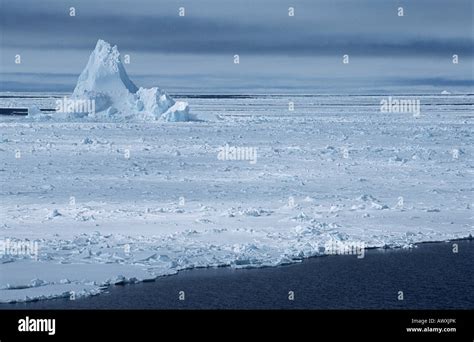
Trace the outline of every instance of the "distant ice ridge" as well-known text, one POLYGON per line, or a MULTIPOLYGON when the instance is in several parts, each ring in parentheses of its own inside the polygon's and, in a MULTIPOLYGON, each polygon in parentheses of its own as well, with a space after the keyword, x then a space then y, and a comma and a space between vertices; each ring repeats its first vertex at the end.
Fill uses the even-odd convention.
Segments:
MULTIPOLYGON (((189 112, 188 102, 175 101, 163 90, 157 87, 149 88, 139 88, 130 80, 122 63, 117 46, 112 46, 103 40, 99 40, 89 58, 87 65, 80 75, 73 93, 70 99, 76 103, 88 104, 82 110, 78 110, 76 105, 69 110, 67 103, 61 113, 67 117, 86 117, 110 118, 120 120, 131 120, 135 119, 169 121, 175 122, 180 121, 192 121, 197 118, 189 112)), ((34 118, 38 118, 38 112, 32 111, 34 118)))

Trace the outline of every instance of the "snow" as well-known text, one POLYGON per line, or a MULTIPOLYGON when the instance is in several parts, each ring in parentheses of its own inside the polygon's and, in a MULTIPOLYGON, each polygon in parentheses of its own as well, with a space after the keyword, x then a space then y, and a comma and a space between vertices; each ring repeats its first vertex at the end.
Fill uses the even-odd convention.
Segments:
MULTIPOLYGON (((77 101, 94 101, 95 107, 94 113, 89 112, 88 116, 101 118, 105 117, 120 120, 138 120, 185 121, 195 121, 195 116, 189 114, 189 105, 185 102, 175 102, 164 90, 154 87, 149 89, 137 87, 129 78, 122 63, 117 46, 113 46, 102 40, 98 40, 95 49, 91 54, 86 66, 80 75, 71 98, 77 101)), ((80 112, 76 114, 84 114, 80 112)))
MULTIPOLYGON (((174 124, 154 124, 148 120, 114 121, 60 120, 32 121, 26 118, 0 116, 1 201, 0 241, 37 241, 38 255, 20 255, 0 252, 0 301, 7 302, 70 296, 72 291, 80 296, 98 294, 107 284, 141 281, 175 273, 185 268, 227 266, 236 268, 272 266, 295 262, 307 257, 326 254, 325 246, 333 241, 370 247, 411 247, 414 243, 462 238, 474 233, 472 222, 473 191, 472 187, 473 151, 472 95, 434 95, 421 97, 421 116, 380 112, 380 96, 329 96, 285 97, 258 96, 246 99, 193 99, 193 105, 211 120, 174 124), (255 148, 258 152, 258 162, 217 159, 218 150, 225 145, 255 148), (295 111, 288 112, 288 101, 295 101, 295 111)), ((143 106, 150 115, 161 117, 158 99, 164 95, 157 89, 143 91, 143 106)), ((50 107, 57 97, 45 99, 0 98, 0 106, 18 105, 50 107)))

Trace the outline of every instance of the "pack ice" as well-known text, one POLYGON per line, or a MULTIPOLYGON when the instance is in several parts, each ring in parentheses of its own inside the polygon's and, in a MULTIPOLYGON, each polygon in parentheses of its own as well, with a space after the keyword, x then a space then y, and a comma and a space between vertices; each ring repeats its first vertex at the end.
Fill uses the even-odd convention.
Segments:
MULTIPOLYGON (((95 49, 91 54, 86 66, 80 75, 72 95, 69 99, 65 99, 64 107, 54 115, 58 118, 79 118, 83 117, 119 120, 155 120, 176 122, 181 121, 190 121, 195 120, 195 116, 189 113, 188 102, 176 101, 163 90, 157 87, 149 88, 138 88, 129 78, 121 60, 117 46, 112 46, 103 40, 98 40, 95 49)), ((47 118, 40 112, 34 106, 29 109, 29 116, 36 118, 47 118)))
MULTIPOLYGON (((472 114, 473 95, 428 95, 419 97, 423 106, 420 116, 380 112, 380 101, 385 95, 350 96, 340 95, 314 96, 257 96, 228 99, 205 98, 193 100, 201 115, 209 115, 209 119, 188 124, 151 124, 149 120, 183 120, 187 118, 187 104, 174 101, 158 88, 138 89, 128 78, 119 61, 117 50, 100 41, 76 87, 74 97, 96 99, 104 119, 31 121, 15 116, 0 116, 0 302, 26 301, 64 296, 72 299, 98 293, 107 285, 152 279, 188 268, 226 266, 238 268, 272 266, 296 262, 308 257, 343 251, 344 246, 360 253, 360 247, 410 247, 417 242, 450 240, 474 235, 472 222, 474 134, 472 114), (255 162, 219 157, 220 148, 228 146, 251 148, 255 151, 255 162), (298 102, 294 111, 288 112, 289 101, 298 102), (326 249, 334 246, 342 251, 326 249)), ((26 103, 49 109, 56 99, 45 96, 36 99, 0 97, 0 107, 16 107, 26 103)))

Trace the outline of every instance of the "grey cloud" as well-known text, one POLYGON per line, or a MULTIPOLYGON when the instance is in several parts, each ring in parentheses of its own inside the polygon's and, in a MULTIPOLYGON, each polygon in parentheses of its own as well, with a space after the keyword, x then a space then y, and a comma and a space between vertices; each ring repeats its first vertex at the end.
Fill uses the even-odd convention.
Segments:
POLYGON ((0 90, 42 89, 47 90, 71 90, 98 38, 117 44, 122 53, 132 53, 134 62, 126 67, 132 77, 147 86, 158 84, 168 89, 232 89, 236 87, 259 89, 341 89, 345 87, 353 91, 364 86, 388 88, 392 85, 418 87, 430 86, 472 88, 474 41, 472 33, 472 0, 423 0, 400 2, 376 0, 294 0, 252 0, 227 1, 217 0, 135 0, 77 0, 70 2, 51 0, 17 0, 1 2, 0 14, 0 90), (342 54, 351 55, 351 65, 344 68, 340 62, 342 54), (25 62, 21 66, 13 64, 13 56, 20 52, 25 62), (241 54, 241 63, 237 69, 232 64, 232 54, 241 54), (405 6, 406 16, 402 18, 396 16, 396 8, 401 5, 405 6), (178 6, 186 6, 187 15, 183 19, 177 16, 178 6), (288 5, 296 7, 296 17, 290 19, 287 14, 288 5), (455 53, 460 55, 460 64, 453 67, 450 58, 455 53), (68 8, 73 5, 77 8, 77 16, 72 18, 67 15, 68 8))
MULTIPOLYGON (((99 37, 131 50, 146 52, 201 54, 227 54, 231 53, 289 55, 326 55, 347 53, 372 56, 395 55, 421 56, 426 55, 441 55, 455 53, 472 56, 474 52, 472 37, 459 35, 450 39, 423 35, 418 32, 413 33, 402 31, 398 32, 392 28, 384 28, 385 23, 380 23, 380 28, 369 34, 352 33, 349 29, 342 33, 340 29, 331 32, 331 28, 316 22, 309 25, 307 21, 286 25, 275 19, 257 21, 241 20, 235 17, 231 19, 217 16, 216 18, 195 17, 128 15, 108 14, 104 16, 91 13, 72 18, 64 14, 64 9, 47 12, 43 10, 22 9, 6 6, 0 15, 4 36, 3 43, 5 47, 49 49, 65 48, 72 49, 90 49, 99 37)), ((339 24, 340 18, 333 18, 339 24)))

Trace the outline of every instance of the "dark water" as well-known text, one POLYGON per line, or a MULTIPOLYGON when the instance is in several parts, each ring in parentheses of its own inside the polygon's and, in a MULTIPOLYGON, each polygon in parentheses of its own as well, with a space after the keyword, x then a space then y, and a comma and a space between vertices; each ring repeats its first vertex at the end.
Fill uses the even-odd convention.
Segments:
POLYGON ((28 113, 28 108, 0 108, 0 115, 27 115, 28 113))
POLYGON ((181 272, 177 275, 160 278, 154 282, 110 287, 107 292, 98 296, 74 300, 61 299, 22 304, 0 305, 1 309, 65 309, 69 308, 88 309, 214 309, 276 309, 280 308, 323 309, 361 308, 432 309, 465 308, 474 309, 474 241, 456 241, 458 242, 422 244, 411 250, 368 250, 363 260, 353 256, 332 256, 311 258, 299 264, 271 268, 238 270, 227 268, 190 270, 181 272), (185 291, 185 301, 179 301, 179 291, 185 291), (288 291, 294 291, 294 301, 288 300, 288 291), (453 243, 458 243, 459 253, 453 253, 453 243), (397 300, 398 291, 403 291, 404 300, 397 300))
MULTIPOLYGON (((25 116, 28 115, 28 108, 17 108, 10 107, 6 108, 0 108, 0 115, 15 115, 13 116, 21 115, 25 116)), ((57 111, 53 108, 41 108, 39 109, 43 112, 54 112, 57 111)))

